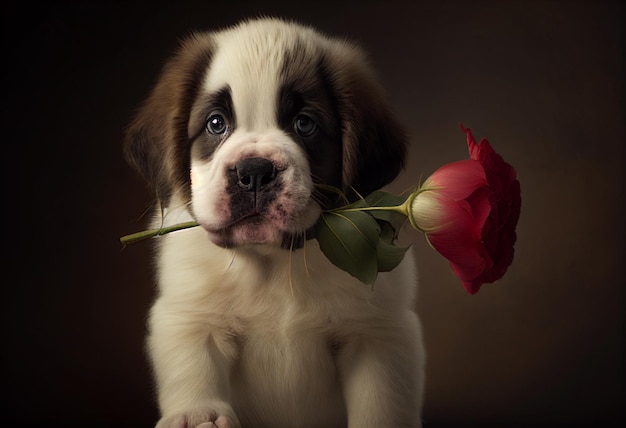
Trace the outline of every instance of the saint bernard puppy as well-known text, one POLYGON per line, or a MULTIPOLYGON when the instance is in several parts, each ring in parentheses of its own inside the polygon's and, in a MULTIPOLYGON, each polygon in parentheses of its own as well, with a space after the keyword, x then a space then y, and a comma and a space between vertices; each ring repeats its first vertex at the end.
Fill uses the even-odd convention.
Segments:
POLYGON ((372 288, 334 266, 322 253, 311 232, 323 208, 336 203, 327 187, 339 188, 350 198, 367 194, 393 181, 405 163, 406 141, 362 52, 351 43, 325 36, 308 27, 276 19, 265 18, 246 21, 222 31, 195 34, 187 38, 165 66, 157 84, 127 129, 126 156, 153 188, 160 205, 152 222, 157 228, 195 219, 201 226, 159 237, 157 257, 158 295, 150 313, 147 347, 155 378, 161 415, 157 428, 221 427, 279 428, 352 427, 421 427, 424 357, 420 324, 415 313, 416 273, 411 253, 393 272, 382 273, 372 288))

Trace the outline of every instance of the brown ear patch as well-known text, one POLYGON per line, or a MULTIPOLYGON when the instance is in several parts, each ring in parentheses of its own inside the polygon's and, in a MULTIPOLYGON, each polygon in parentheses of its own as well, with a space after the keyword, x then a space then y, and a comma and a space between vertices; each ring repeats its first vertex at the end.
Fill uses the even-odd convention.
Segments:
POLYGON ((190 140, 188 133, 188 126, 191 109, 202 84, 211 60, 214 48, 210 33, 192 34, 185 40, 172 58, 165 65, 154 89, 139 109, 136 116, 127 129, 124 149, 127 160, 148 182, 154 190, 158 199, 166 205, 173 192, 181 191, 185 197, 189 197, 189 162, 190 140))
POLYGON ((389 106, 384 94, 361 51, 357 48, 346 43, 336 42, 326 59, 326 72, 334 88, 335 98, 341 122, 343 145, 343 191, 352 195, 353 190, 364 196, 390 183, 404 167, 407 149, 407 139, 404 129, 397 121, 389 106))

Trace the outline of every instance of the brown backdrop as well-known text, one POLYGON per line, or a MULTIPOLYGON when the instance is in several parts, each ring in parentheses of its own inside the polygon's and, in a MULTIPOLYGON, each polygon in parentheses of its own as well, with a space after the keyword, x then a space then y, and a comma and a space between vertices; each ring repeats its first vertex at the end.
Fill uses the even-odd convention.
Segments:
POLYGON ((290 17, 361 43, 370 53, 394 105, 411 133, 411 165, 392 189, 403 190, 444 163, 465 158, 464 137, 457 127, 458 121, 472 128, 477 138, 488 137, 494 147, 517 168, 524 198, 515 261, 504 279, 469 297, 443 260, 428 247, 421 236, 406 234, 414 241, 421 273, 419 309, 423 320, 429 357, 425 416, 429 425, 612 425, 623 421, 624 254, 623 11, 618 2, 341 2, 275 3, 237 2, 3 2, 3 153, 2 408, 0 419, 26 424, 149 427, 157 418, 143 346, 146 313, 153 295, 149 245, 137 245, 122 251, 117 237, 142 227, 134 221, 151 201, 143 184, 123 162, 120 147, 123 128, 151 86, 163 61, 191 29, 214 29, 260 13, 290 17))

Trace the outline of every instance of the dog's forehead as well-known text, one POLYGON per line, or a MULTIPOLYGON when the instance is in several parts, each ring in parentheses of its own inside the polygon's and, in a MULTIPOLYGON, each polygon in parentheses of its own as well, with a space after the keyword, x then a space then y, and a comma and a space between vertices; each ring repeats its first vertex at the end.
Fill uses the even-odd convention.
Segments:
POLYGON ((319 55, 320 36, 310 29, 296 25, 270 21, 237 27, 220 33, 215 34, 216 49, 204 80, 203 92, 210 94, 228 88, 237 117, 238 127, 252 131, 276 125, 276 105, 278 94, 285 82, 287 69, 292 74, 304 74, 319 55))

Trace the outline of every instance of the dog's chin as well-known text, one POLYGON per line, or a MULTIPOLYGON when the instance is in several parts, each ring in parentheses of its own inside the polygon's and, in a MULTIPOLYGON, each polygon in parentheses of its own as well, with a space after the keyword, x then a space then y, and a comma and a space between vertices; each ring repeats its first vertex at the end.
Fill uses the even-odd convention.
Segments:
POLYGON ((259 215, 253 215, 245 218, 221 228, 216 229, 206 225, 202 226, 207 232, 211 241, 216 245, 223 248, 266 247, 276 247, 286 249, 297 249, 303 247, 305 241, 312 238, 312 227, 306 230, 294 231, 283 230, 272 222, 259 215))

